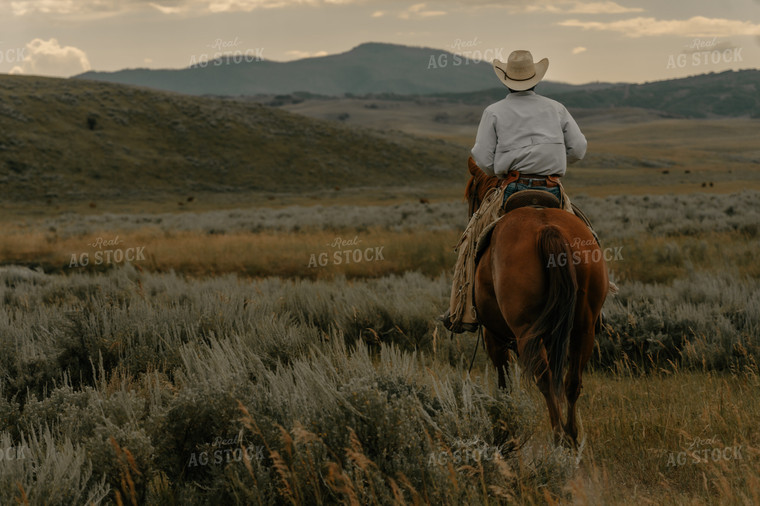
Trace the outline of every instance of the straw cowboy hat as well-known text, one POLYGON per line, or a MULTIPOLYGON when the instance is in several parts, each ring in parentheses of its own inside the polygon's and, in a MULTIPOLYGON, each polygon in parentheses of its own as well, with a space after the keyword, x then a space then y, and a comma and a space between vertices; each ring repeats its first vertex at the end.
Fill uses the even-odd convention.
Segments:
POLYGON ((547 57, 534 64, 533 58, 530 52, 525 50, 516 50, 510 54, 506 63, 502 62, 495 58, 492 63, 495 73, 502 83, 509 88, 516 91, 524 91, 534 86, 542 80, 548 68, 549 62, 547 57))

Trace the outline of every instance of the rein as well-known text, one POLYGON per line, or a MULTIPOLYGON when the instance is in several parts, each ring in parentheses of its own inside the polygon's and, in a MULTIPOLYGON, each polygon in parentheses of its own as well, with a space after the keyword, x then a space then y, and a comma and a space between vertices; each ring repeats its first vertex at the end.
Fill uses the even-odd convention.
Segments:
MULTIPOLYGON (((507 181, 494 176, 490 176, 478 168, 478 173, 472 175, 466 186, 465 195, 468 201, 468 211, 470 219, 478 211, 482 203, 490 192, 502 186, 506 186, 507 181), (488 184, 484 189, 480 188, 483 183, 488 184), (484 192, 481 197, 480 191, 484 192)), ((470 375, 476 357, 479 344, 482 342, 485 350, 485 345, 482 325, 478 325, 477 340, 473 353, 468 371, 470 375)), ((453 331, 449 336, 453 341, 453 331)))
POLYGON ((473 367, 478 348, 478 344, 483 341, 483 347, 485 347, 484 341, 483 330, 483 325, 478 325, 478 331, 477 335, 478 339, 474 348, 472 357, 470 365, 468 370, 468 374, 470 374, 473 367))
MULTIPOLYGON (((485 347, 483 332, 483 326, 478 324, 477 338, 476 345, 473 351, 473 353, 469 367, 468 374, 470 374, 473 367, 475 358, 477 354, 478 346, 482 341, 484 349, 485 347)), ((454 336, 454 332, 450 332, 450 340, 453 340, 454 336)))

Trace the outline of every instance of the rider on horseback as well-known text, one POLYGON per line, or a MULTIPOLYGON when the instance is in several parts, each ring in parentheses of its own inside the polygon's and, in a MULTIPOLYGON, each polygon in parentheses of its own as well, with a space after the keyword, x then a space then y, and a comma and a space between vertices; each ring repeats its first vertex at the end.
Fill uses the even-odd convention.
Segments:
MULTIPOLYGON (((470 164, 476 164, 487 174, 503 178, 503 199, 488 211, 474 213, 460 244, 449 309, 441 318, 446 328, 457 333, 476 330, 478 325, 472 298, 472 274, 474 270, 467 262, 473 262, 473 247, 480 231, 496 218, 496 214, 511 195, 524 189, 545 190, 563 201, 563 193, 559 178, 565 174, 567 164, 581 160, 586 153, 587 142, 574 119, 562 104, 532 91, 545 75, 549 61, 545 58, 535 64, 530 51, 518 50, 511 53, 506 64, 498 60, 493 61, 494 72, 510 92, 506 98, 487 107, 484 112, 478 130, 470 164), (468 233, 474 236, 465 240, 468 233)), ((569 210, 569 200, 564 207, 569 210)))

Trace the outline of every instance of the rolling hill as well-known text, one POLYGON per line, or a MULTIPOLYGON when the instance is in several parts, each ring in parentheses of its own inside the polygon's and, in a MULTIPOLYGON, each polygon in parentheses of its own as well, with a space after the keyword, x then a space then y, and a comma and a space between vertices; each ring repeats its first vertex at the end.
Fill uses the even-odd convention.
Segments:
POLYGON ((282 192, 314 192, 335 187, 370 187, 451 181, 461 182, 468 150, 439 140, 424 139, 395 132, 388 133, 309 118, 248 101, 190 96, 107 83, 78 80, 4 75, 0 79, 0 199, 3 203, 40 201, 65 202, 117 199, 160 199, 168 195, 227 194, 282 192))
MULTIPOLYGON (((555 83, 546 82, 538 85, 537 92, 559 101, 570 108, 587 109, 633 107, 657 111, 673 117, 701 118, 714 117, 760 117, 760 70, 746 70, 704 74, 678 79, 637 84, 619 84, 611 85, 604 83, 599 86, 590 85, 581 89, 558 88, 555 83)), ((475 92, 435 94, 448 101, 483 106, 504 98, 505 91, 503 86, 475 92)))

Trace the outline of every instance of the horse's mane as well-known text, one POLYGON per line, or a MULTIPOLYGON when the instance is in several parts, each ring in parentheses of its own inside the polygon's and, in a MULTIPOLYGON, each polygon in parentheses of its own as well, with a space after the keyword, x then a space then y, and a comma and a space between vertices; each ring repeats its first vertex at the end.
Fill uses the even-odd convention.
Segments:
POLYGON ((482 200, 489 190, 498 186, 500 182, 499 178, 495 176, 491 176, 486 173, 475 164, 474 170, 471 165, 471 172, 475 172, 470 178, 465 188, 464 196, 466 200, 470 198, 470 194, 475 191, 478 192, 478 197, 482 200))

